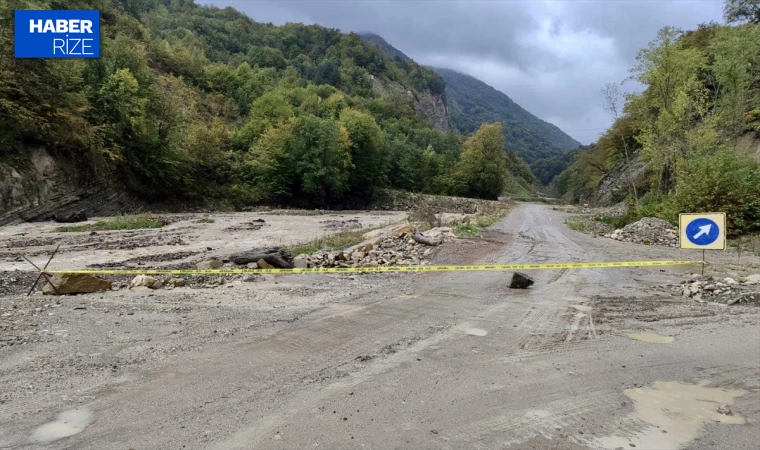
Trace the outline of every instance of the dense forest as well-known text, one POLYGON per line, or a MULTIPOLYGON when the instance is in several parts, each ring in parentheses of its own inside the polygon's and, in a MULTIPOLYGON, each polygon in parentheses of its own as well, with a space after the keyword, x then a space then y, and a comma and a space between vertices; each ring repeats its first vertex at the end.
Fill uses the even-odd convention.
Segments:
POLYGON ((113 167, 129 189, 150 200, 222 198, 237 204, 276 203, 338 206, 367 201, 380 186, 423 192, 496 198, 504 187, 504 177, 518 177, 524 185, 535 180, 524 162, 513 155, 491 158, 493 146, 505 144, 493 138, 494 125, 466 137, 436 130, 414 109, 412 93, 443 94, 446 82, 437 74, 409 60, 391 59, 356 35, 315 25, 289 24, 282 26, 258 23, 235 10, 197 5, 191 0, 0 0, 0 159, 22 159, 27 148, 38 145, 92 167, 113 167), (13 57, 13 9, 99 9, 101 13, 101 59, 17 59, 13 57), (374 85, 380 82, 398 84, 403 95, 380 95, 374 85))
POLYGON ((595 201, 598 197, 600 183, 613 172, 622 177, 630 210, 627 221, 644 216, 659 216, 675 223, 680 212, 726 211, 728 219, 729 233, 736 234, 760 230, 760 153, 757 149, 760 136, 760 3, 746 0, 730 0, 724 4, 727 22, 734 25, 703 24, 695 30, 685 31, 670 27, 660 30, 654 41, 638 53, 637 65, 631 69, 631 78, 645 86, 643 92, 624 94, 619 85, 609 84, 602 91, 602 101, 607 109, 617 120, 596 143, 577 152, 571 166, 555 179, 558 192, 572 200, 595 201), (647 169, 640 173, 624 170, 642 161, 647 169))

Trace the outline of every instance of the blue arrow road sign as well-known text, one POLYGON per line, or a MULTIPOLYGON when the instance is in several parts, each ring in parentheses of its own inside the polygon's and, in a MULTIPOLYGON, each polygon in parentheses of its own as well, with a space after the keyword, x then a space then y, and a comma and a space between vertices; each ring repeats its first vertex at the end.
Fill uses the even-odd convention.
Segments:
POLYGON ((702 217, 693 220, 687 225, 685 233, 688 240, 696 245, 706 246, 714 242, 719 238, 721 231, 717 223, 711 219, 702 217))

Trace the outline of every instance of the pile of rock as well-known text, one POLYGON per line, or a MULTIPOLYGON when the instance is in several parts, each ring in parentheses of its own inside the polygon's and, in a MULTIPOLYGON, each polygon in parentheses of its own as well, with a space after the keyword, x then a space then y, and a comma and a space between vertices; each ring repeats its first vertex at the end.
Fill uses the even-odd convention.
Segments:
POLYGON ((454 235, 449 227, 441 227, 432 229, 422 235, 424 241, 432 241, 432 245, 427 245, 418 241, 420 237, 419 232, 413 227, 407 224, 388 230, 378 230, 380 233, 372 232, 363 235, 367 240, 355 246, 345 250, 329 251, 319 251, 311 255, 301 254, 294 259, 296 267, 310 268, 339 267, 345 268, 356 267, 370 267, 423 265, 427 264, 426 258, 431 255, 435 246, 454 235), (415 232, 418 239, 414 240, 415 232))
POLYGON ((711 276, 695 276, 676 285, 671 287, 673 295, 691 298, 701 303, 710 302, 722 303, 729 305, 740 303, 760 303, 760 274, 755 274, 744 278, 739 281, 732 278, 717 279, 711 276))
POLYGON ((678 230, 668 222, 659 218, 646 217, 636 222, 626 225, 623 229, 618 229, 611 233, 603 235, 615 240, 650 245, 657 245, 669 247, 678 247, 678 230))

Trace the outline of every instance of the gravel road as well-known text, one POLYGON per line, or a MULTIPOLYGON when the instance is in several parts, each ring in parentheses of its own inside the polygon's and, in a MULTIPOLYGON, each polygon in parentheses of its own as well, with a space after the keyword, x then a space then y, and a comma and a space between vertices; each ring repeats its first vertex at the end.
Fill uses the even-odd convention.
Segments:
MULTIPOLYGON (((469 272, 403 274, 279 276, 255 283, 234 283, 207 290, 179 289, 146 293, 110 293, 63 298, 57 307, 46 297, 0 297, 0 307, 30 310, 36 337, 25 344, 0 349, 0 447, 26 449, 305 449, 507 448, 538 449, 631 448, 750 449, 760 442, 760 308, 756 305, 703 304, 671 295, 665 284, 683 279, 679 273, 654 267, 532 271, 536 284, 528 290, 508 290, 509 273, 469 272)), ((569 230, 563 222, 566 214, 544 206, 523 203, 479 238, 441 247, 433 263, 517 263, 659 259, 696 259, 697 254, 595 238, 569 230)), ((759 260, 747 258, 743 265, 757 272, 759 260)), ((710 255, 719 271, 723 255, 710 255)))

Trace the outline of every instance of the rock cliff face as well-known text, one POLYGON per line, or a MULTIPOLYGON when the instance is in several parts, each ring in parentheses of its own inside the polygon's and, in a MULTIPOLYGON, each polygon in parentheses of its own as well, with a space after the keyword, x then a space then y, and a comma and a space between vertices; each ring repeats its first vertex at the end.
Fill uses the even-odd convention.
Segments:
POLYGON ((378 95, 385 97, 392 96, 405 97, 412 101, 414 108, 418 112, 433 126, 438 130, 450 132, 456 132, 451 122, 447 107, 442 96, 428 91, 415 93, 407 89, 399 83, 387 80, 382 80, 371 75, 373 86, 378 95))
POLYGON ((56 157, 43 147, 28 148, 26 160, 0 161, 0 225, 37 220, 48 220, 54 215, 70 214, 83 209, 90 215, 112 215, 124 212, 138 211, 141 207, 140 202, 131 196, 112 180, 116 180, 112 173, 104 173, 99 177, 86 168, 92 165, 56 157))
POLYGON ((598 200, 601 205, 609 205, 614 204, 624 199, 631 191, 631 182, 635 180, 638 187, 645 174, 648 166, 637 157, 633 157, 629 164, 623 163, 617 165, 603 177, 599 185, 598 194, 598 200))

